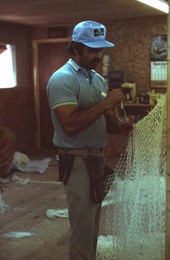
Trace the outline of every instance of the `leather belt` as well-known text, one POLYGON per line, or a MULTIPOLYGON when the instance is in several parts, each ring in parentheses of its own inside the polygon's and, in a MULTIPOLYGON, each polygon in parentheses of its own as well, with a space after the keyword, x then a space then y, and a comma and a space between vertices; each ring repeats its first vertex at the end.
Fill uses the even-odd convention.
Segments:
POLYGON ((101 155, 101 157, 104 153, 104 148, 67 148, 57 147, 57 153, 58 155, 63 154, 67 154, 82 155, 101 155))

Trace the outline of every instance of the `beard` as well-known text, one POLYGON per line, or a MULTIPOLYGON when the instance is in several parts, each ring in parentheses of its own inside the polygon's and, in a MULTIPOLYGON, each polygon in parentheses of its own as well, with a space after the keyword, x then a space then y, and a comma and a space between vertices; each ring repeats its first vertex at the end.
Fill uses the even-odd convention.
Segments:
POLYGON ((101 60, 96 59, 92 61, 87 64, 86 65, 86 69, 91 69, 89 70, 93 69, 96 69, 98 65, 101 61, 101 60))

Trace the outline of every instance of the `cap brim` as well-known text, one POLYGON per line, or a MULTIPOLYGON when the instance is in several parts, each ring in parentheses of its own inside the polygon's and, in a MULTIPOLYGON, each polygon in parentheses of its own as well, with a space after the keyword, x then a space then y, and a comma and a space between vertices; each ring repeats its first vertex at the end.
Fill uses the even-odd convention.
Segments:
POLYGON ((89 42, 83 42, 83 44, 89 47, 94 48, 103 48, 112 47, 116 46, 112 43, 108 41, 104 40, 103 41, 99 41, 89 42))

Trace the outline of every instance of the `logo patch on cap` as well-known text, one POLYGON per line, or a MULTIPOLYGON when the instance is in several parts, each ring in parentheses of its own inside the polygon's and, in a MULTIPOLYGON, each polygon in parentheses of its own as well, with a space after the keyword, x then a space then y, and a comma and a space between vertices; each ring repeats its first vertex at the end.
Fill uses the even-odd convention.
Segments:
POLYGON ((94 37, 103 36, 104 36, 104 28, 100 28, 98 29, 94 29, 94 37))
POLYGON ((72 37, 71 36, 72 41, 77 42, 79 42, 91 48, 99 48, 114 47, 114 44, 110 42, 105 39, 106 35, 106 27, 102 24, 98 23, 94 21, 86 20, 88 21, 83 21, 79 23, 74 27, 72 37))

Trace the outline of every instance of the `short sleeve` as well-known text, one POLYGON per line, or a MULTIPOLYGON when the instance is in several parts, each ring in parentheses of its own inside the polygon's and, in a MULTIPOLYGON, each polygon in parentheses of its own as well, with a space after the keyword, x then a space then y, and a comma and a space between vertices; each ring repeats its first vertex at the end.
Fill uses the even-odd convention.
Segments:
POLYGON ((78 87, 75 79, 73 74, 69 73, 57 72, 53 74, 50 79, 47 86, 47 93, 49 101, 50 107, 53 109, 62 105, 71 104, 77 105, 78 103, 77 99, 78 93, 78 87))

